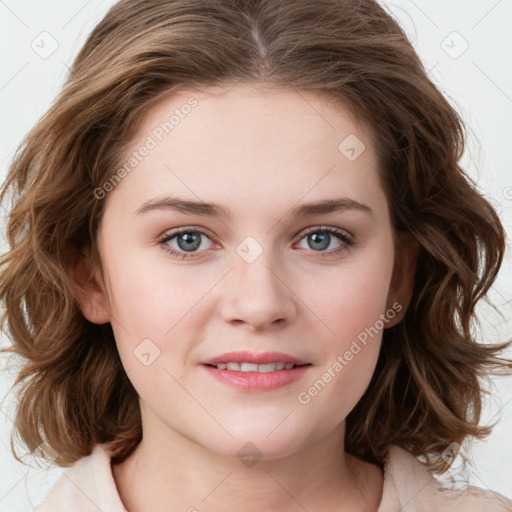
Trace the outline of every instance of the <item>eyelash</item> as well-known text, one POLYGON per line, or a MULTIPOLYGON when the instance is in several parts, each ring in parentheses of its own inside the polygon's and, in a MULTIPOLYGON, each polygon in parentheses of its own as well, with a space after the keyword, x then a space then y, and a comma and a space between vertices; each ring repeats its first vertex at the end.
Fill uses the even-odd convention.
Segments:
MULTIPOLYGON (((353 237, 343 230, 327 226, 314 226, 316 227, 309 228, 304 232, 299 240, 299 242, 308 235, 312 233, 325 232, 336 235, 335 236, 344 243, 338 248, 328 252, 318 251, 314 251, 320 258, 325 259, 337 256, 339 254, 355 244, 353 237)), ((170 248, 166 243, 181 234, 186 233, 200 234, 212 239, 206 232, 201 229, 192 227, 190 228, 181 228, 165 234, 163 239, 158 242, 166 252, 183 260, 193 259, 198 252, 183 252, 170 248)))

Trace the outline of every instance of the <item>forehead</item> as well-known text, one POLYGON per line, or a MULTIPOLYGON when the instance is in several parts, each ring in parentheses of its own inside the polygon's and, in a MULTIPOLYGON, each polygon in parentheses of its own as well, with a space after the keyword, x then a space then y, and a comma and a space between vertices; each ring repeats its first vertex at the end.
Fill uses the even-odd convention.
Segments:
POLYGON ((230 86, 212 86, 200 89, 183 89, 159 96, 149 106, 140 127, 139 134, 148 133, 160 124, 169 120, 175 111, 179 118, 172 121, 173 129, 192 113, 196 118, 201 117, 204 123, 209 117, 222 122, 229 115, 233 122, 241 119, 247 127, 261 127, 260 121, 264 123, 265 131, 270 131, 269 123, 278 124, 289 122, 300 118, 306 121, 305 125, 295 126, 293 131, 298 132, 303 126, 302 135, 306 135, 307 131, 321 124, 324 130, 328 128, 333 132, 338 132, 342 125, 344 130, 350 129, 352 133, 357 133, 368 137, 367 129, 362 121, 356 116, 350 113, 345 102, 329 94, 294 88, 275 87, 270 84, 256 84, 248 82, 241 82, 230 86), (192 108, 188 107, 192 102, 196 103, 192 108))
POLYGON ((369 132, 343 105, 326 96, 309 91, 287 90, 242 83, 229 87, 211 87, 200 90, 185 89, 163 96, 149 107, 125 156, 127 173, 109 196, 123 194, 123 203, 133 205, 165 192, 174 192, 180 196, 234 204, 237 197, 241 206, 265 200, 293 204, 306 194, 309 200, 323 198, 337 187, 356 195, 378 188, 377 162, 369 132))

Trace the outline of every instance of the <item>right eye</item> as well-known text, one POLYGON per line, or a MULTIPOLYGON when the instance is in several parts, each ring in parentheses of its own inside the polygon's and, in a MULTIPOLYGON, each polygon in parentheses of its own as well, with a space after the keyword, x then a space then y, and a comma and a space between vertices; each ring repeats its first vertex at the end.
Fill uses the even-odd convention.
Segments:
POLYGON ((181 228, 165 234, 163 239, 159 241, 165 251, 181 259, 188 259, 193 258, 198 251, 204 244, 202 238, 205 237, 209 239, 207 232, 194 228, 181 228), (174 246, 169 245, 170 242, 175 242, 174 246))

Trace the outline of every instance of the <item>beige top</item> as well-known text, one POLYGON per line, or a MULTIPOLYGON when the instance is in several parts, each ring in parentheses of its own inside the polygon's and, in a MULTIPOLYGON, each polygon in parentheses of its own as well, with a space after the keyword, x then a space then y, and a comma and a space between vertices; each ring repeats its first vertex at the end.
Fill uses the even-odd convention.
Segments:
MULTIPOLYGON (((397 446, 391 446, 384 467, 384 482, 382 499, 377 512, 512 512, 512 501, 495 492, 475 487, 470 487, 458 492, 446 489, 433 477, 424 464, 407 451, 397 446)), ((35 508, 33 512, 126 512, 117 490, 111 467, 108 445, 98 443, 92 454, 79 460, 72 466, 66 469, 57 481, 42 504, 35 508)))

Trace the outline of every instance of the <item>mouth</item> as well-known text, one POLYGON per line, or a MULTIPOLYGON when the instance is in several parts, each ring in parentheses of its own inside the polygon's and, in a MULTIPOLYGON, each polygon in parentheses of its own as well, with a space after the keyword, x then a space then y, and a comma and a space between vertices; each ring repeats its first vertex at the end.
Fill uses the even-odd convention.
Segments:
POLYGON ((242 350, 222 354, 202 362, 202 364, 222 370, 249 372, 258 372, 262 373, 287 370, 312 363, 297 358, 289 354, 278 352, 268 352, 258 353, 247 350, 242 350))
POLYGON ((275 352, 257 353, 246 351, 239 351, 224 354, 200 363, 216 381, 246 391, 270 391, 284 386, 301 379, 313 364, 287 354, 275 352))
POLYGON ((279 362, 260 364, 245 362, 226 362, 228 363, 208 364, 204 365, 220 370, 224 370, 248 373, 252 372, 263 373, 267 373, 286 370, 291 370, 299 367, 312 365, 311 363, 299 364, 288 362, 279 362))

